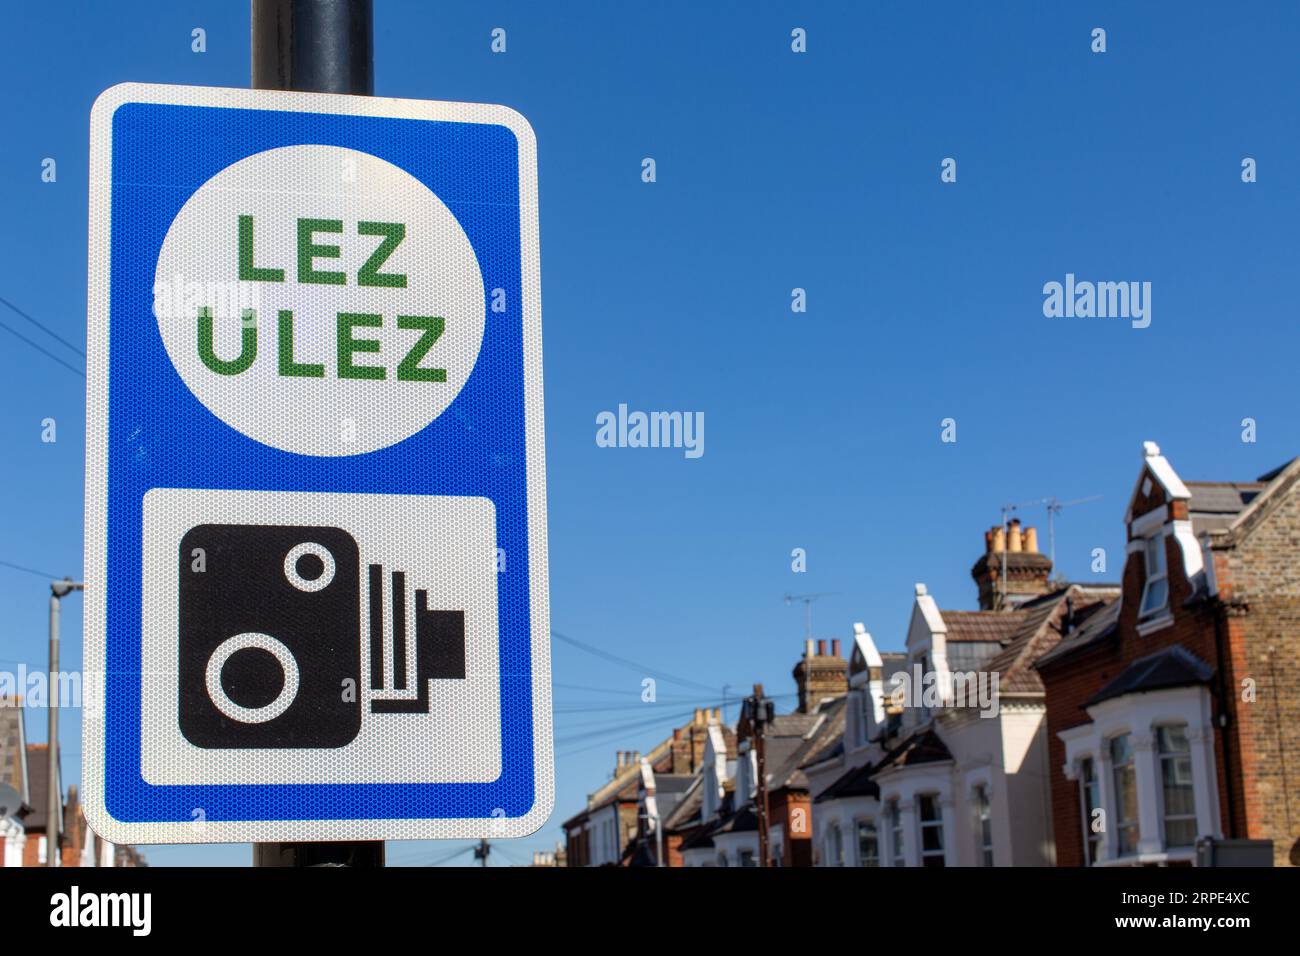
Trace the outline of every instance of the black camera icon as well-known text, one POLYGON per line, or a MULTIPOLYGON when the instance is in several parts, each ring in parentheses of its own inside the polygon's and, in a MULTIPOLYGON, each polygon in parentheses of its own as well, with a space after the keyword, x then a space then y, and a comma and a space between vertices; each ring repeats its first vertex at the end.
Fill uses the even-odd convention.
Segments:
POLYGON ((362 730, 364 700, 368 699, 372 714, 429 712, 431 678, 465 678, 465 612, 429 609, 427 590, 417 589, 414 594, 416 695, 407 696, 407 593, 405 572, 392 570, 390 591, 393 687, 385 687, 385 578, 383 564, 367 564, 365 605, 369 647, 369 694, 362 687, 362 560, 356 539, 342 528, 321 526, 202 524, 186 532, 179 546, 179 725, 188 742, 203 748, 340 748, 354 741, 362 730))

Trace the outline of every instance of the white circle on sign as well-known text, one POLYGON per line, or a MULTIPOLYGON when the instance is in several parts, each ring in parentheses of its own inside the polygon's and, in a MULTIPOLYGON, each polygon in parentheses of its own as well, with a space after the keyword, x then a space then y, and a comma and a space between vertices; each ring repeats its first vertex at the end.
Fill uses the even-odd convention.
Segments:
POLYGON ((287 553, 284 563, 284 572, 289 583, 296 588, 305 592, 315 592, 323 589, 329 585, 333 579, 336 568, 334 559, 330 551, 320 544, 313 542, 304 542, 295 546, 287 553), (321 574, 315 579, 304 578, 297 570, 297 563, 302 556, 313 555, 321 561, 323 569, 321 574))
POLYGON ((163 241, 155 272, 154 311, 168 356, 191 392, 217 417, 249 438, 285 451, 312 456, 354 455, 389 447, 417 433, 443 413, 467 381, 477 359, 485 328, 485 295, 479 263, 467 235, 443 201, 412 175, 385 160, 359 151, 332 146, 304 145, 267 150, 236 162, 206 181, 182 207, 163 241))
POLYGON ((281 715, 291 705, 297 694, 299 686, 299 670, 295 657, 282 642, 268 635, 256 632, 247 632, 227 639, 214 650, 205 669, 206 688, 213 703, 225 716, 243 723, 264 723, 281 715), (226 663, 235 653, 248 648, 260 649, 273 655, 281 667, 284 678, 280 692, 274 700, 260 707, 251 708, 240 705, 229 697, 221 682, 221 673, 226 663))

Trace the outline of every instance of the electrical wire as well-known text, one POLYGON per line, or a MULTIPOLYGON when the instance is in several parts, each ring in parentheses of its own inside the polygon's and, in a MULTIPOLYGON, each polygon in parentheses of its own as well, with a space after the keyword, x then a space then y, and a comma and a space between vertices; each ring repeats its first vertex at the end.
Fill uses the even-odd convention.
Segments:
POLYGON ((556 639, 588 653, 606 660, 632 669, 661 680, 712 693, 716 692, 717 688, 652 668, 596 647, 553 630, 551 635, 556 639))
POLYGON ((84 360, 87 355, 79 347, 68 341, 38 320, 3 297, 0 297, 0 303, 19 315, 76 354, 84 360))

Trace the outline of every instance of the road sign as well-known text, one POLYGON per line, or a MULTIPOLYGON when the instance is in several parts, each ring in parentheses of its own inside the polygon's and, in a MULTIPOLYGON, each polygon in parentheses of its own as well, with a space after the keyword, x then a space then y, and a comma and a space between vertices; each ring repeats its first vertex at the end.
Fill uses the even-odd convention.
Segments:
POLYGON ((504 107, 335 95, 127 84, 106 90, 91 111, 91 143, 83 805, 94 830, 117 843, 517 837, 538 829, 554 804, 535 135, 522 116, 504 107))

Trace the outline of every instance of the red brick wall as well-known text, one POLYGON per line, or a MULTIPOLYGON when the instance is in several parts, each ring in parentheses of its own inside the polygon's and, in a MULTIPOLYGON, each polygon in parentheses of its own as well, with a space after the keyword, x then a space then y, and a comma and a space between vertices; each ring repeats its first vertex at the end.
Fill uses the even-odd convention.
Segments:
MULTIPOLYGON (((1169 575, 1169 606, 1175 623, 1145 636, 1137 634, 1138 613, 1145 574, 1143 555, 1137 552, 1126 557, 1122 579, 1123 605, 1119 619, 1117 639, 1077 657, 1054 663, 1040 670, 1046 689, 1053 818, 1058 866, 1081 866, 1084 861, 1081 808, 1077 781, 1068 780, 1063 774, 1064 748, 1058 732, 1090 721, 1082 703, 1120 674, 1134 660, 1179 644, 1211 666, 1218 669, 1215 638, 1216 609, 1203 601, 1186 607, 1192 589, 1186 575, 1181 548, 1172 536, 1165 536, 1166 564, 1169 575)), ((1230 832, 1228 788, 1232 779, 1233 798, 1240 808, 1244 798, 1239 764, 1234 758, 1231 776, 1226 770, 1222 733, 1215 732, 1215 754, 1221 816, 1225 834, 1230 832)), ((1151 494, 1144 498, 1139 491, 1134 508, 1135 517, 1145 508, 1165 507, 1161 487, 1155 481, 1151 494)), ((1232 686, 1236 679, 1236 664, 1227 648, 1225 635, 1225 675, 1232 686)), ((1218 726, 1218 700, 1211 686, 1213 722, 1218 726)), ((1230 705, 1230 719, 1236 718, 1230 705)))

